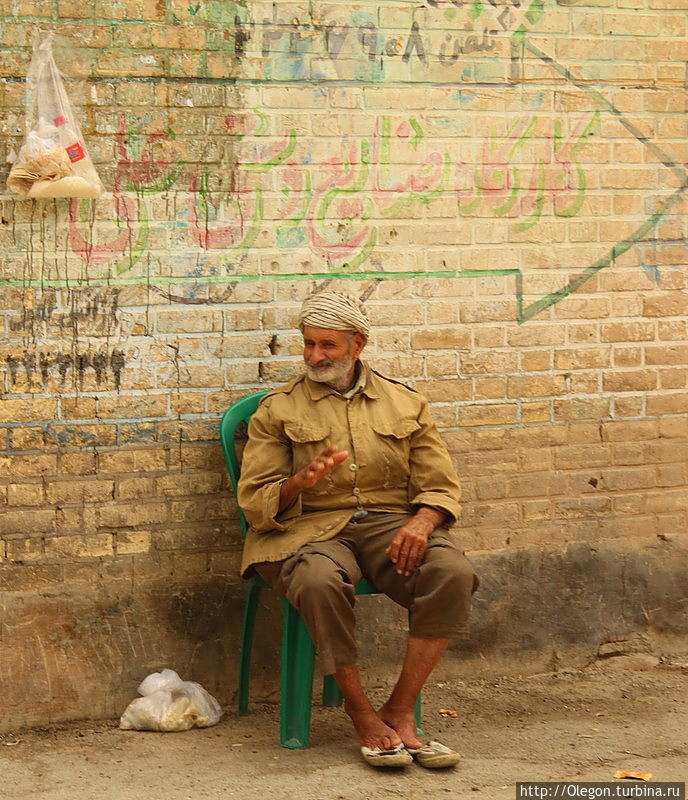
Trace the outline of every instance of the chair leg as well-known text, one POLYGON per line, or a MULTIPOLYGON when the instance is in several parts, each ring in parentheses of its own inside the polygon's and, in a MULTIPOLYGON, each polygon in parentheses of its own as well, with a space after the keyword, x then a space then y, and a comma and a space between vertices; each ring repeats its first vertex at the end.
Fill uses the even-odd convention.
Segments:
POLYGON ((248 581, 248 589, 244 607, 243 626, 240 647, 240 656, 239 679, 237 702, 239 715, 246 715, 248 711, 250 674, 253 638, 255 627, 255 622, 258 605, 262 588, 254 578, 248 581))
POLYGON ((308 748, 310 739, 312 690, 315 655, 315 648, 302 616, 283 597, 283 624, 282 673, 280 707, 280 745, 293 749, 308 748))
POLYGON ((333 675, 326 675, 323 680, 322 704, 325 706, 337 707, 342 705, 343 701, 343 696, 335 680, 333 675))

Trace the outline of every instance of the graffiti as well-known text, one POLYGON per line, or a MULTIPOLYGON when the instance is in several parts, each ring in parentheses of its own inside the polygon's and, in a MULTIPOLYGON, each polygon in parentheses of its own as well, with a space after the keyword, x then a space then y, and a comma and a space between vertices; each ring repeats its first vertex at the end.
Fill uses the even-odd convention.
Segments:
POLYGON ((537 117, 521 118, 514 123, 506 138, 499 142, 492 136, 483 140, 483 157, 481 166, 474 167, 464 164, 457 164, 457 172, 465 181, 466 186, 457 190, 459 212, 463 214, 471 213, 482 205, 486 205, 495 217, 522 217, 523 221, 511 227, 516 232, 522 232, 537 224, 541 218, 546 199, 549 199, 555 216, 572 217, 578 213, 584 200, 587 180, 585 170, 576 159, 580 150, 599 128, 600 113, 596 110, 588 118, 574 122, 573 131, 564 139, 562 121, 555 119, 550 137, 546 140, 549 149, 543 151, 540 147, 528 168, 515 162, 515 158, 525 145, 538 121, 537 117))
POLYGON ((490 54, 496 48, 499 35, 525 32, 538 22, 545 12, 545 0, 536 0, 522 4, 520 0, 475 0, 471 4, 456 0, 428 0, 409 12, 409 19, 404 22, 400 8, 395 31, 382 26, 374 12, 358 11, 351 14, 349 20, 328 16, 333 11, 310 9, 307 17, 286 16, 277 6, 273 6, 273 17, 255 21, 246 7, 235 15, 233 28, 234 50, 238 60, 259 56, 263 63, 258 73, 252 73, 251 77, 264 80, 340 80, 350 78, 384 81, 396 60, 413 66, 420 76, 436 66, 451 69, 462 59, 455 77, 463 82, 480 79, 474 70, 466 68, 471 59, 490 54), (444 30, 432 19, 441 13, 447 24, 444 30), (336 68, 330 71, 320 62, 323 58, 336 68))
POLYGON ((152 116, 145 116, 127 125, 125 115, 121 114, 116 141, 118 158, 112 195, 114 231, 110 239, 96 243, 92 204, 71 200, 69 215, 69 243, 72 250, 88 267, 105 267, 107 275, 117 275, 132 268, 147 249, 149 234, 149 222, 146 204, 141 200, 144 195, 167 191, 180 176, 181 162, 175 151, 171 151, 169 160, 154 158, 152 152, 154 144, 175 139, 174 132, 142 134, 141 129, 152 120, 152 116))
POLYGON ((49 330, 68 331, 76 335, 87 333, 93 335, 107 333, 118 323, 118 309, 120 289, 116 287, 108 288, 69 288, 59 291, 49 289, 43 292, 39 301, 33 304, 29 295, 25 295, 25 303, 19 310, 18 318, 9 317, 9 329, 11 333, 28 335, 34 337, 47 334, 49 330))
MULTIPOLYGON (((490 52, 496 48, 496 38, 500 32, 497 28, 483 27, 460 36, 439 31, 423 31, 418 20, 411 21, 406 31, 391 33, 378 28, 372 19, 359 25, 303 23, 298 21, 277 23, 266 17, 261 23, 241 21, 237 18, 235 24, 235 50, 238 57, 258 55, 264 60, 288 57, 293 60, 302 60, 309 55, 324 57, 340 67, 348 60, 372 66, 366 77, 373 80, 384 80, 387 63, 398 58, 403 62, 416 64, 426 68, 435 63, 445 67, 454 66, 460 57, 490 52), (255 52, 250 47, 253 40, 255 52)), ((321 65, 311 65, 312 72, 308 75, 306 63, 292 73, 291 78, 344 77, 338 72, 321 74, 321 65)), ((284 68, 296 66, 274 63, 266 66, 261 76, 264 79, 289 77, 284 68)))
POLYGON ((260 142, 264 129, 261 111, 251 120, 248 114, 226 120, 225 126, 250 144, 247 161, 236 164, 235 193, 213 192, 207 171, 191 181, 189 228, 196 244, 205 250, 220 250, 238 254, 252 247, 265 220, 276 220, 274 246, 290 249, 306 246, 330 265, 352 270, 366 262, 379 238, 379 226, 413 204, 427 205, 444 196, 456 196, 458 217, 469 216, 482 206, 496 216, 523 220, 513 225, 516 231, 526 230, 539 222, 546 202, 559 198, 554 214, 568 218, 578 213, 586 191, 586 171, 577 159, 580 149, 599 128, 599 112, 569 123, 572 130, 565 136, 563 120, 554 120, 544 153, 541 145, 520 164, 518 160, 539 120, 537 115, 516 120, 506 138, 484 137, 482 159, 478 165, 452 159, 452 154, 424 148, 424 128, 414 117, 393 127, 389 117, 381 117, 371 135, 348 147, 342 157, 328 159, 314 171, 307 150, 298 150, 298 139, 293 129, 279 141, 260 142), (244 174, 276 176, 278 201, 270 200, 261 182, 249 182, 244 174), (396 150, 413 152, 416 163, 406 166, 396 150))
POLYGON ((98 385, 108 380, 110 373, 116 389, 120 390, 121 374, 126 362, 124 351, 117 349, 102 348, 98 350, 73 353, 42 351, 35 353, 28 350, 19 355, 6 355, 6 361, 12 384, 17 384, 21 376, 25 377, 27 382, 31 383, 35 377, 39 379, 43 386, 47 385, 51 376, 57 374, 59 378, 60 389, 65 387, 69 375, 73 375, 74 382, 83 385, 87 371, 92 370, 98 385))

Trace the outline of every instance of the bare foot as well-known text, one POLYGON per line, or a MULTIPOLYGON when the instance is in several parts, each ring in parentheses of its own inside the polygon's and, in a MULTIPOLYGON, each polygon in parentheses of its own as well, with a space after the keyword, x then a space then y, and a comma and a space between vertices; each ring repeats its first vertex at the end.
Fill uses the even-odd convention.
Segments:
POLYGON ((414 749, 422 747, 423 743, 418 737, 414 710, 408 710, 396 708, 386 704, 381 707, 378 713, 381 720, 394 729, 401 738, 405 746, 414 749))
POLYGON ((362 746, 373 748, 390 749, 402 742, 402 740, 396 731, 383 722, 373 708, 363 709, 350 707, 345 704, 346 713, 350 716, 362 746))

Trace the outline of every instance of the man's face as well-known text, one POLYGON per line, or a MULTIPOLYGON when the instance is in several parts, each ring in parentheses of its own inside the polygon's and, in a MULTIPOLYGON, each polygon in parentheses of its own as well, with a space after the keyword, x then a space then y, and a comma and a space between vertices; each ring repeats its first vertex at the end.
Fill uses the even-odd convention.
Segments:
POLYGON ((352 334, 342 331, 305 326, 303 330, 304 342, 304 359, 306 364, 308 377, 315 381, 346 387, 350 382, 353 376, 355 362, 365 343, 365 338, 359 333, 352 334))

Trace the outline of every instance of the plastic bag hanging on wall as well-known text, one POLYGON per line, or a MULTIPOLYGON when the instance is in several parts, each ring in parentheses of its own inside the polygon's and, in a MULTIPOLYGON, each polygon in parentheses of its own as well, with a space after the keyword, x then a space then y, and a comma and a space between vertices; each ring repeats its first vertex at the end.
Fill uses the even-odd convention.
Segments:
POLYGON ((70 103, 61 77, 54 60, 52 49, 52 33, 35 42, 33 55, 27 75, 26 104, 26 135, 7 180, 8 189, 16 194, 33 199, 66 197, 83 198, 96 198, 102 191, 102 185, 86 148, 80 128, 70 103))

